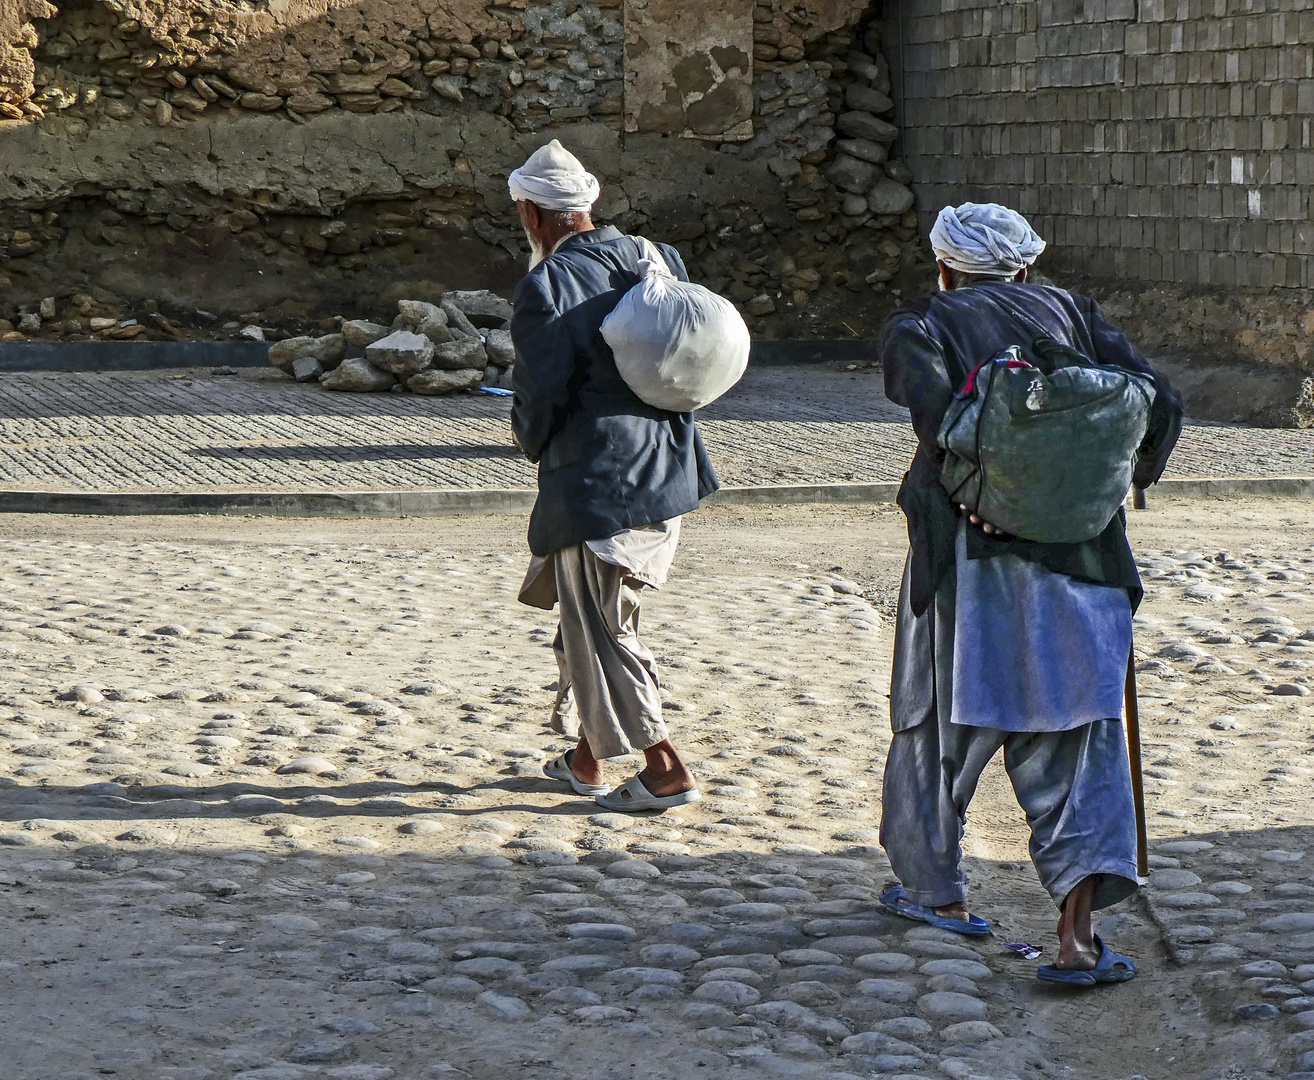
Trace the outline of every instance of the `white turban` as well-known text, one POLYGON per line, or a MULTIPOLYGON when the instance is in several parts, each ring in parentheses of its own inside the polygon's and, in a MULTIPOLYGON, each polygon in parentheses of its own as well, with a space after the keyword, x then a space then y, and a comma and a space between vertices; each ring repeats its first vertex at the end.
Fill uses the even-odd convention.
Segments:
POLYGON ((534 153, 523 166, 510 174, 509 183, 511 198, 515 201, 529 201, 547 210, 588 212, 598 200, 600 189, 599 181, 584 168, 581 162, 556 139, 534 153))
POLYGON ((995 276, 1013 276, 1036 260, 1046 245, 1022 215, 999 204, 976 204, 968 202, 956 208, 946 207, 941 211, 930 234, 930 242, 936 256, 952 269, 965 273, 995 276))

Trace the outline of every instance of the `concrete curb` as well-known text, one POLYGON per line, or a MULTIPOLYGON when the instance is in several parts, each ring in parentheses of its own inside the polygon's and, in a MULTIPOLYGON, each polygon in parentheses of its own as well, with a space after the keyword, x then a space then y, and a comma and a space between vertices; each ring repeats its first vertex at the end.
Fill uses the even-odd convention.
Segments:
POLYGON ((148 371, 198 367, 268 367, 269 342, 196 341, 191 342, 0 342, 0 373, 148 371))
MULTIPOLYGON (((381 517, 477 514, 528 514, 535 502, 533 489, 446 489, 426 491, 376 492, 111 492, 99 493, 19 491, 0 491, 0 514, 73 514, 93 516, 189 515, 252 515, 314 517, 381 517)), ((722 488, 705 502, 722 506, 892 503, 897 495, 898 483, 840 483, 832 484, 769 485, 722 488)), ((1238 478, 1166 479, 1149 491, 1151 504, 1155 496, 1194 497, 1245 495, 1297 498, 1314 498, 1314 477, 1238 478)))

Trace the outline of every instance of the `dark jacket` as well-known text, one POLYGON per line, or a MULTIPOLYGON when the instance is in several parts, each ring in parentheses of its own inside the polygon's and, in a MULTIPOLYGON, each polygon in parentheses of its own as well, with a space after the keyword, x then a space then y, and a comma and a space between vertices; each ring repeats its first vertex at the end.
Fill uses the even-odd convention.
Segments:
MULTIPOLYGON (((938 427, 969 369, 1011 345, 1022 345, 1025 354, 1035 337, 1045 334, 1099 362, 1151 375, 1157 388, 1148 431, 1135 467, 1134 484, 1142 488, 1158 481, 1181 431, 1182 402, 1166 379, 1153 370, 1120 330, 1105 319, 1094 300, 1053 287, 1000 281, 987 281, 921 298, 897 310, 886 324, 881 345, 887 397, 909 408, 919 446, 898 498, 908 518, 912 557, 911 604, 916 615, 924 611, 942 578, 953 567, 957 512, 939 482, 944 453, 937 446, 938 427)), ((1126 535, 1124 514, 1118 513, 1100 536, 1080 544, 1045 544, 1013 538, 996 539, 975 528, 968 532, 968 558, 986 558, 1008 552, 1081 580, 1127 587, 1135 609, 1143 593, 1126 535)))
MULTIPOLYGON (((515 345, 513 431, 528 460, 539 464, 539 493, 529 527, 529 547, 538 556, 687 513, 720 486, 691 414, 675 414, 643 403, 623 381, 599 328, 626 292, 638 282, 638 245, 611 226, 574 235, 522 280, 515 294, 511 331, 515 345)), ((686 271, 674 248, 659 245, 674 274, 687 281, 686 271)))

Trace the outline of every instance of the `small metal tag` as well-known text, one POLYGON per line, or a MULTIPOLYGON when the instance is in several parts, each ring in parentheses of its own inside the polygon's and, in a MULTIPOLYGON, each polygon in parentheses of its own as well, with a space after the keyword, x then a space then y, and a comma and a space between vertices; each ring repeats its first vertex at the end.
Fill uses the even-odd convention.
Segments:
POLYGON ((1033 379, 1028 386, 1028 392, 1025 402, 1026 407, 1029 411, 1038 412, 1046 407, 1048 398, 1047 390, 1043 382, 1038 379, 1033 379))

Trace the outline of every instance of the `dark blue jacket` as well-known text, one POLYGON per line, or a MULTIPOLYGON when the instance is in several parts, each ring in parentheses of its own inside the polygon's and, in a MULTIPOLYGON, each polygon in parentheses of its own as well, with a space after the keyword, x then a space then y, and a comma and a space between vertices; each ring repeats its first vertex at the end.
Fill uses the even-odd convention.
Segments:
MULTIPOLYGON (((638 245, 612 226, 568 237, 556 252, 527 275, 516 290, 511 331, 515 345, 513 431, 527 458, 539 465, 539 493, 529 527, 529 547, 539 556, 690 512, 720 485, 691 414, 676 414, 651 407, 640 400, 620 377, 612 352, 601 335, 601 324, 638 279, 638 245)), ((674 248, 659 245, 674 274, 688 281, 686 270, 674 248)))
MULTIPOLYGON (((925 297, 898 309, 884 327, 882 347, 885 386, 888 399, 909 408, 919 447, 897 498, 908 518, 911 549, 911 605, 916 615, 924 611, 943 577, 954 567, 957 512, 939 482, 944 455, 936 443, 940 423, 970 369, 1015 343, 1026 351, 1037 336, 1047 335, 1098 362, 1149 375, 1157 386, 1149 426, 1134 469, 1134 484, 1141 488, 1157 482, 1177 441, 1183 422, 1182 402, 1167 380, 1152 368, 1118 328, 1106 320, 1094 300, 1055 287, 990 280, 925 297)), ((1076 544, 1054 544, 994 538, 975 528, 968 531, 968 558, 984 558, 1009 552, 1080 580, 1126 587, 1135 609, 1142 595, 1121 512, 1098 538, 1076 544)))

